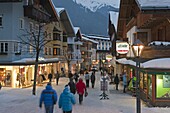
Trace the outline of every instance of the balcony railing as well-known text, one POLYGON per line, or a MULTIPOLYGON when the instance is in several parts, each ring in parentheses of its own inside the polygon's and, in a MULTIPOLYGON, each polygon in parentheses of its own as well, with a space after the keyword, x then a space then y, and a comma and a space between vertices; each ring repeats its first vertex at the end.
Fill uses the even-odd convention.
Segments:
POLYGON ((50 18, 50 14, 49 14, 46 12, 40 9, 35 7, 32 5, 25 5, 24 8, 24 16, 32 19, 37 21, 44 22, 49 22, 50 18))

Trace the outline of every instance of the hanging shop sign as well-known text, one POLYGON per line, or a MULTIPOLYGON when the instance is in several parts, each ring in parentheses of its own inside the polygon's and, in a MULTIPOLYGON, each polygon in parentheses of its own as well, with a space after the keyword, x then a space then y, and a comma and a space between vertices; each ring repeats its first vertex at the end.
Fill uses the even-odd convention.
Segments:
POLYGON ((120 54, 127 54, 129 50, 129 44, 126 42, 116 42, 116 51, 120 54))
POLYGON ((112 55, 108 54, 106 56, 106 60, 111 60, 112 59, 112 55))

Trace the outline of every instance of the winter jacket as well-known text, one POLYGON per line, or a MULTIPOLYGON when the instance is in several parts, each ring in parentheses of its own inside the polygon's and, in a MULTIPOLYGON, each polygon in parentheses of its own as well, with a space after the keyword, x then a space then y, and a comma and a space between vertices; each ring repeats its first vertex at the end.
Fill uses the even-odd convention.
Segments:
POLYGON ((51 88, 53 87, 51 85, 47 85, 46 87, 47 88, 43 90, 40 97, 40 101, 39 106, 42 106, 43 101, 45 105, 45 106, 49 106, 54 105, 57 101, 57 94, 55 90, 51 88))
POLYGON ((71 81, 67 84, 71 87, 70 88, 71 93, 75 94, 76 92, 76 86, 74 82, 72 81, 71 81))
POLYGON ((114 79, 114 83, 117 84, 119 84, 119 77, 116 75, 114 79))
POLYGON ((123 76, 123 85, 127 85, 127 78, 125 73, 123 76))
POLYGON ((96 74, 92 73, 91 78, 91 83, 94 83, 95 81, 95 75, 96 74))
POLYGON ((82 79, 79 79, 79 81, 76 85, 77 93, 80 94, 84 94, 84 91, 86 91, 86 87, 85 84, 82 79))
POLYGON ((61 94, 60 96, 58 106, 59 104, 59 108, 62 108, 63 111, 71 111, 72 109, 72 104, 76 104, 76 101, 74 96, 71 92, 70 94, 70 91, 68 86, 66 87, 65 88, 61 94))
POLYGON ((89 73, 86 73, 85 76, 85 80, 89 80, 90 78, 89 73))

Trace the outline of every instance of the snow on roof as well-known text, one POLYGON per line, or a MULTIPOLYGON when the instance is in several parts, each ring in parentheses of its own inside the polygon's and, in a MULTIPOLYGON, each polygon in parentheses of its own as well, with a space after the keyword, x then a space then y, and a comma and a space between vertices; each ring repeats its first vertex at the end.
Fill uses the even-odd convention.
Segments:
POLYGON ((110 11, 109 14, 110 14, 110 18, 111 22, 114 26, 117 32, 118 17, 119 13, 118 12, 110 11))
POLYGON ((162 68, 166 69, 170 69, 170 58, 159 58, 161 59, 156 59, 150 60, 141 64, 141 67, 144 68, 161 68, 162 70, 162 68))
MULTIPOLYGON (((148 62, 140 63, 140 67, 143 68, 155 68, 166 69, 170 69, 170 65, 169 61, 170 63, 170 58, 158 58, 160 59, 155 59, 147 61, 148 62)), ((135 62, 132 60, 128 60, 125 58, 120 58, 122 59, 117 59, 116 61, 121 64, 132 65, 132 66, 136 66, 136 62, 135 62)))
POLYGON ((60 13, 66 9, 63 8, 55 8, 56 11, 59 17, 60 17, 60 13))
POLYGON ((151 42, 148 44, 149 46, 154 45, 161 45, 170 46, 170 42, 157 41, 152 41, 154 42, 151 42))
POLYGON ((148 7, 146 8, 150 7, 150 9, 152 8, 156 9, 154 8, 159 8, 159 9, 164 8, 168 9, 166 8, 170 9, 170 0, 137 0, 138 4, 141 8, 145 8, 148 7))
POLYGON ((81 29, 78 27, 74 27, 74 31, 76 35, 78 31, 79 30, 81 29))
POLYGON ((85 35, 85 37, 92 39, 107 40, 111 40, 110 39, 109 37, 99 36, 89 35, 85 35))
POLYGON ((94 43, 98 44, 98 42, 94 40, 88 38, 84 36, 82 36, 82 39, 90 41, 94 43))
POLYGON ((123 64, 127 64, 131 65, 136 66, 136 62, 135 62, 131 60, 127 60, 126 58, 123 58, 115 60, 119 63, 123 64))

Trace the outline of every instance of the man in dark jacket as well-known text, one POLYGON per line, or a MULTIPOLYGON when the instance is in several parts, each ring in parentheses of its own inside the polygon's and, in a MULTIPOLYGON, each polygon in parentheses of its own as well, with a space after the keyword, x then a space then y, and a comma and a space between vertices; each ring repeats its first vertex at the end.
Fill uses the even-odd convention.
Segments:
POLYGON ((92 88, 94 88, 95 82, 95 72, 92 72, 91 79, 92 88))
POLYGON ((118 90, 119 78, 117 73, 114 79, 114 83, 116 84, 116 90, 118 90))
POLYGON ((76 86, 72 78, 71 78, 69 83, 68 84, 70 88, 71 93, 75 94, 76 92, 76 86))
POLYGON ((49 73, 48 76, 49 82, 52 82, 53 75, 51 74, 53 73, 49 73))
POLYGON ((71 93, 70 92, 69 86, 67 85, 66 85, 63 91, 60 96, 58 106, 59 104, 59 108, 62 108, 63 112, 64 113, 72 113, 72 105, 77 103, 76 102, 74 95, 71 93))
POLYGON ((47 88, 43 90, 40 97, 39 107, 42 108, 42 103, 44 103, 46 113, 53 113, 54 104, 56 104, 57 100, 57 94, 55 90, 53 89, 52 88, 51 83, 48 83, 46 87, 47 88))

